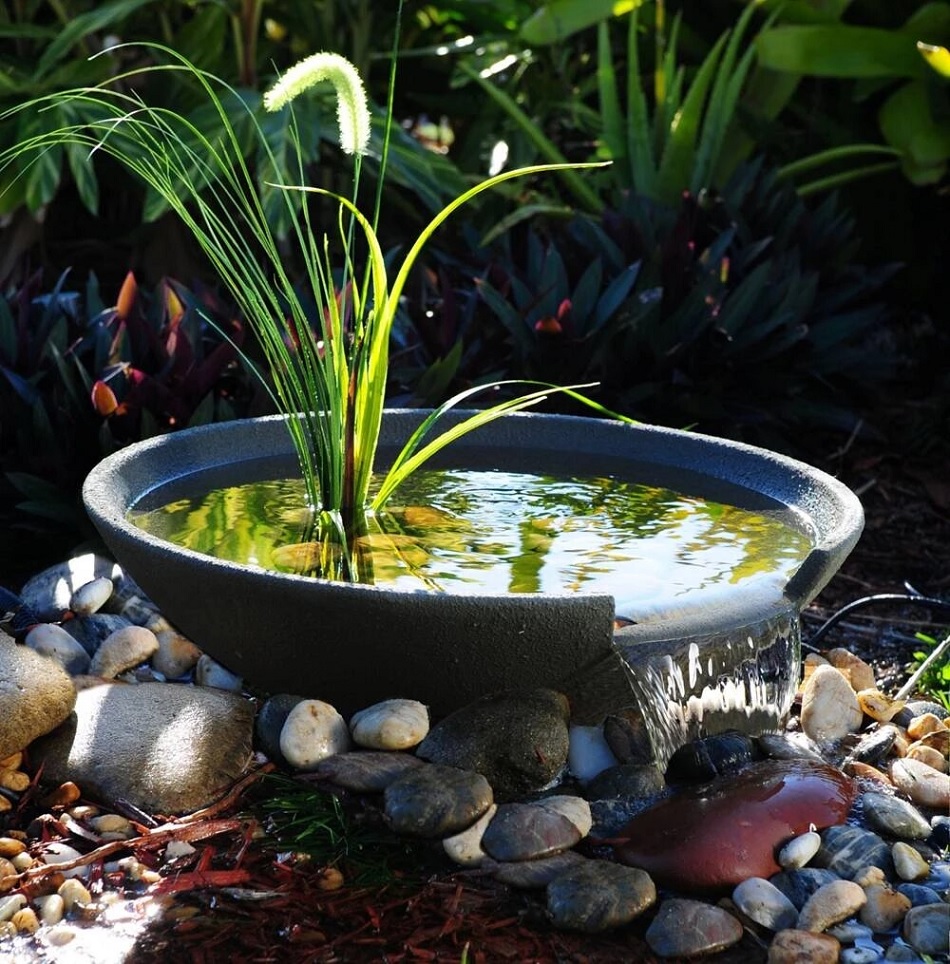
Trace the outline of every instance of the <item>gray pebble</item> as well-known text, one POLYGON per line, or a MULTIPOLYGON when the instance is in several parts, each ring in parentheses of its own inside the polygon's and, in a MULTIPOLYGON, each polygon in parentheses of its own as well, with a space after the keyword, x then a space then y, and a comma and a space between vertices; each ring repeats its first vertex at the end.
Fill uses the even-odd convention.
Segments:
POLYGON ((587 858, 573 850, 568 850, 563 852, 535 860, 510 863, 498 862, 486 863, 495 878, 506 885, 522 889, 537 889, 545 887, 554 879, 581 864, 587 862, 587 858))
POLYGON ((33 627, 26 636, 24 641, 26 645, 40 654, 55 661, 69 674, 75 676, 87 673, 90 665, 90 657, 84 648, 61 626, 50 623, 42 623, 33 627))
POLYGON ((195 684, 202 686, 211 687, 228 691, 240 693, 244 687, 242 678, 211 658, 208 654, 203 654, 197 661, 195 668, 195 684))
POLYGON ((929 955, 946 954, 950 949, 950 904, 941 903, 924 905, 912 908, 904 918, 902 933, 905 940, 921 955, 929 955))
POLYGON ((384 791, 384 816, 387 822, 396 832, 429 838, 440 838, 456 834, 468 827, 484 813, 493 802, 492 788, 481 774, 452 767, 431 764, 408 772, 390 783, 384 791))
POLYGON ((812 861, 813 866, 829 869, 838 876, 849 880, 855 877, 861 869, 870 865, 881 868, 888 877, 893 876, 894 870, 889 846, 877 833, 850 825, 838 825, 821 830, 822 845, 812 861))
POLYGON ((821 887, 838 878, 835 874, 829 870, 812 867, 797 870, 786 870, 778 873, 769 878, 770 882, 789 898, 794 905, 800 910, 811 895, 821 887))
POLYGON ((585 796, 590 800, 615 799, 650 801, 665 789, 664 777, 659 768, 651 764, 622 764, 607 768, 592 779, 585 789, 585 796))
POLYGON ((922 906, 935 903, 942 903, 943 899, 936 890, 926 885, 914 883, 905 882, 899 884, 896 888, 897 891, 910 899, 912 906, 922 906))
POLYGON ((303 701, 305 697, 289 694, 274 694, 265 700, 258 711, 255 723, 255 733, 260 750, 272 761, 281 765, 289 765, 280 750, 280 734, 288 715, 298 703, 303 701))
POLYGON ((587 933, 597 933, 626 924, 641 914, 656 901, 656 888, 651 878, 644 871, 605 861, 591 860, 575 866, 553 880, 547 886, 547 912, 555 927, 587 933))
POLYGON ((503 861, 533 860, 569 849, 581 839, 582 835, 576 826, 562 814, 535 804, 510 803, 501 805, 482 837, 482 847, 494 860, 503 861))
POLYGON ((113 679, 122 673, 148 660, 158 650, 158 641, 154 634, 145 627, 129 625, 116 630, 101 643, 92 660, 89 669, 90 674, 107 679, 113 679))
POLYGON ((94 656, 102 642, 115 631, 132 625, 126 618, 117 615, 102 613, 96 613, 88 616, 78 616, 63 623, 63 628, 79 642, 90 656, 94 656))
POLYGON ((876 831, 905 840, 914 839, 923 840, 929 837, 931 832, 930 825, 917 808, 910 803, 891 794, 874 792, 866 792, 859 799, 865 821, 876 831))
POLYGON ((732 900, 741 912, 754 921, 769 930, 776 931, 795 927, 798 917, 798 908, 773 884, 765 879, 752 877, 737 885, 732 894, 732 900))
POLYGON ((325 780, 350 791, 364 793, 374 793, 383 792, 389 784, 406 773, 427 765, 416 757, 405 753, 374 751, 356 751, 336 754, 320 761, 311 771, 312 779, 325 780))
POLYGON ((715 953, 736 944, 742 938, 743 928, 737 919, 722 908, 694 900, 672 898, 663 901, 657 914, 646 931, 646 939, 653 952, 663 957, 690 957, 715 953))

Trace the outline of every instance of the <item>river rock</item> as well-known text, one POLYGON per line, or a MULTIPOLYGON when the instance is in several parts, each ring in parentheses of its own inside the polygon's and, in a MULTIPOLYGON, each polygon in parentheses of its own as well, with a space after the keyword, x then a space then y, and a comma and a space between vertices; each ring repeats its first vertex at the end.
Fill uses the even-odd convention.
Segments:
POLYGON ((365 748, 380 750, 405 750, 414 747, 424 739, 429 729, 429 716, 427 707, 419 701, 407 699, 389 699, 355 713, 351 718, 349 726, 354 743, 365 748))
POLYGON ((136 626, 127 626, 114 631, 102 642, 92 659, 89 672, 104 679, 113 679, 120 674, 148 660, 158 649, 158 641, 154 633, 144 627, 136 626))
POLYGON ((872 792, 865 792, 859 799, 863 815, 868 824, 876 831, 905 840, 909 839, 924 840, 930 836, 931 830, 930 824, 914 806, 906 801, 891 794, 872 792))
POLYGON ((774 884, 762 878, 752 877, 739 884, 732 893, 732 900, 741 912, 755 922, 772 931, 778 931, 794 927, 798 919, 799 909, 774 884))
POLYGON ((824 759, 815 746, 812 740, 803 733, 764 733, 756 737, 756 741, 763 754, 770 758, 787 760, 798 759, 809 760, 813 762, 824 763, 824 759))
POLYGON ((658 767, 652 764, 621 764, 606 769, 595 776, 585 788, 585 794, 589 800, 651 800, 666 789, 663 775, 658 767))
POLYGON ((910 882, 922 879, 928 876, 930 869, 929 863, 915 848, 903 842, 896 842, 891 851, 896 874, 901 880, 910 882))
POLYGON ((799 914, 797 929, 820 933, 832 925, 853 915, 866 904, 867 898, 864 888, 849 880, 835 880, 819 888, 806 902, 799 914))
POLYGON ((462 866, 475 867, 483 863, 489 857, 482 846, 482 839, 485 831, 498 809, 498 805, 493 803, 484 814, 480 817, 469 827, 457 834, 443 839, 442 844, 445 853, 453 862, 462 866))
POLYGON ((311 770, 319 761, 349 749, 351 744, 349 732, 344 719, 332 705, 319 700, 308 699, 300 702, 288 714, 280 734, 280 749, 283 756, 291 766, 304 771, 311 770))
POLYGON ((98 611, 107 603, 113 592, 114 585, 111 579, 103 576, 92 580, 82 585, 72 593, 68 608, 76 615, 89 615, 98 611))
POLYGON ((817 667, 808 679, 802 693, 801 722, 802 728, 809 737, 817 742, 838 741, 850 733, 860 730, 863 714, 856 694, 842 673, 830 665, 823 665, 817 667))
POLYGON ((815 933, 794 929, 789 929, 776 934, 769 946, 767 964, 838 964, 841 946, 838 940, 826 934, 815 933))
POLYGON ((653 952, 662 957, 688 957, 712 954, 734 945, 741 939, 743 932, 742 924, 732 915, 722 908, 697 901, 677 898, 670 898, 663 901, 656 916, 646 931, 646 940, 653 952))
POLYGON ((626 924, 640 915, 656 901, 656 889, 649 875, 641 870, 599 860, 589 860, 566 871, 548 884, 546 894, 548 915, 555 927, 587 933, 598 933, 626 924))
POLYGON ((822 886, 838 878, 834 873, 826 869, 807 867, 799 870, 784 870, 772 876, 769 881, 792 901, 791 902, 800 910, 805 904, 810 896, 822 886))
POLYGON ((355 751, 336 754, 317 762, 310 774, 313 779, 327 781, 350 791, 362 793, 382 793, 389 784, 406 773, 427 765, 416 757, 406 753, 375 751, 355 751))
POLYGON ((874 672, 870 665, 848 650, 841 648, 836 648, 829 651, 826 655, 829 663, 844 675, 855 692, 876 687, 874 672))
POLYGON ((303 696, 283 693, 277 693, 267 698, 259 708, 255 723, 255 734, 259 748, 270 760, 284 766, 290 766, 280 750, 280 735, 288 715, 294 707, 305 699, 303 696))
POLYGON ((918 953, 929 955, 947 954, 950 947, 950 904, 942 903, 914 907, 905 916, 902 929, 903 936, 918 953))
POLYGON ((656 763, 653 748, 642 712, 638 707, 632 706, 623 709, 607 717, 604 723, 604 738, 619 763, 628 764, 651 765, 656 763))
POLYGON ((435 764, 431 764, 410 771, 390 783, 384 791, 384 817, 395 832, 430 838, 441 838, 454 835, 471 826, 494 803, 492 789, 485 777, 476 772, 435 764))
POLYGON ((499 800, 515 799, 544 788, 562 772, 566 764, 569 746, 568 722, 569 706, 566 697, 552 690, 538 689, 530 691, 487 696, 452 713, 437 724, 417 748, 417 756, 434 763, 479 772, 488 780, 499 800))
POLYGON ((637 815, 621 832, 628 839, 616 848, 620 861, 647 870, 661 882, 690 892, 731 888, 749 877, 768 877, 780 870, 774 856, 776 848, 790 837, 807 831, 812 824, 819 828, 845 820, 854 794, 852 782, 833 767, 802 761, 765 760, 752 765, 740 773, 700 786, 690 787, 637 815))
POLYGON ((36 612, 41 620, 51 622, 60 620, 65 612, 69 610, 73 595, 78 589, 99 578, 122 582, 125 577, 120 567, 114 561, 91 553, 87 553, 50 567, 37 574, 27 581, 19 594, 23 602, 36 612))
POLYGON ((135 686, 107 683, 78 693, 74 714, 62 726, 30 749, 34 765, 43 768, 43 781, 56 785, 71 781, 82 787, 84 794, 109 802, 123 799, 148 813, 175 814, 193 811, 213 803, 243 772, 251 760, 253 709, 249 701, 230 693, 167 683, 145 683, 135 686))
POLYGON ((501 805, 482 838, 482 847, 494 860, 509 862, 537 859, 569 849, 584 836, 570 819, 557 809, 545 807, 539 803, 510 803, 501 805))
POLYGON ((602 772, 617 765, 618 761, 606 740, 602 726, 582 726, 571 723, 569 730, 568 770, 580 783, 587 783, 602 772))
POLYGON ((809 831, 791 839, 782 846, 777 855, 777 862, 783 869, 798 869, 803 867, 814 857, 821 845, 821 836, 815 831, 809 831))
POLYGON ((173 628, 169 627, 156 629, 150 624, 148 628, 154 632, 158 643, 158 648, 151 660, 153 668, 167 679, 173 680, 184 676, 193 670, 203 653, 196 644, 173 628))
POLYGON ((40 623, 32 628, 26 635, 24 643, 39 654, 55 661, 70 675, 81 675, 88 672, 90 664, 90 657, 83 647, 62 627, 53 623, 40 623))
POLYGON ((878 884, 865 888, 866 902, 860 909, 859 916, 860 921, 877 933, 885 933, 900 924, 911 907, 911 902, 909 898, 893 889, 888 884, 878 884))
POLYGON ((0 760, 26 748, 38 737, 51 731, 65 720, 72 710, 76 699, 76 690, 70 677, 59 664, 39 654, 29 647, 16 644, 12 638, 0 631, 0 760))
POLYGON ((919 761, 905 758, 894 760, 890 767, 890 777, 896 787, 904 793, 916 804, 946 812, 950 805, 950 775, 942 773, 919 761))
POLYGON ((119 629, 128 627, 132 624, 122 616, 104 613, 95 613, 87 616, 79 616, 65 621, 62 625, 83 647, 90 656, 94 657, 104 640, 119 629))
POLYGON ((812 862, 814 866, 826 868, 841 877, 849 880, 855 878, 862 869, 870 865, 880 868, 888 878, 894 871, 889 847, 881 837, 871 831, 859 827, 847 825, 829 827, 821 832, 822 845, 812 862))
POLYGON ((885 726, 863 734, 857 745, 850 751, 848 759, 854 761, 872 765, 876 765, 888 757, 894 745, 899 731, 893 726, 885 726))
POLYGON ((243 679, 206 654, 202 654, 195 665, 194 676, 195 683, 200 686, 220 689, 238 693, 243 690, 243 679))
POLYGON ((900 893, 904 894, 911 902, 912 906, 922 906, 933 903, 942 903, 943 899, 939 893, 931 887, 922 884, 907 882, 903 882, 898 885, 896 889, 900 893))
POLYGON ((487 861, 484 866, 489 868, 496 880, 508 886, 523 889, 538 889, 546 887, 552 880, 590 860, 573 850, 569 850, 535 860, 507 863, 503 862, 487 861))

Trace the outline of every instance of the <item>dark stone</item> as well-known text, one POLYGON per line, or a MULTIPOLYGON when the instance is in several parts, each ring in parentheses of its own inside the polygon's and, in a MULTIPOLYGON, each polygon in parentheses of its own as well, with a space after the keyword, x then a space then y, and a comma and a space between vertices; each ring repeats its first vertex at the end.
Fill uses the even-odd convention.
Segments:
POLYGON ((852 825, 830 826, 821 830, 822 844, 811 863, 816 867, 829 869, 839 877, 849 880, 853 879, 862 868, 869 866, 876 866, 883 870, 888 879, 894 876, 894 868, 889 845, 876 833, 852 825))
POLYGON ((943 899, 939 893, 934 889, 928 886, 915 883, 905 882, 897 885, 896 890, 908 898, 913 906, 921 906, 929 904, 943 903, 943 899))
POLYGON ((486 853, 495 860, 507 862, 529 860, 550 856, 570 848, 581 839, 581 834, 577 827, 562 814, 539 805, 527 803, 510 803, 500 805, 485 831, 481 843, 486 853))
POLYGON ((834 767, 803 761, 767 760, 752 764, 738 775, 721 778, 709 784, 688 787, 636 816, 621 833, 630 839, 616 847, 619 860, 649 871, 657 881, 690 892, 708 892, 731 888, 751 876, 769 877, 780 869, 774 858, 778 845, 807 830, 811 824, 822 828, 845 820, 854 798, 854 784, 834 767))
POLYGON ((638 707, 627 707, 607 717, 604 723, 604 737, 615 757, 623 764, 632 764, 649 765, 655 762, 653 749, 642 712, 638 707))
POLYGON ((513 800, 543 789, 561 773, 567 761, 569 707, 566 697, 552 690, 538 689, 519 693, 508 693, 485 697, 458 710, 441 720, 430 732, 416 750, 418 756, 431 762, 481 773, 490 783, 498 800, 513 800))
POLYGON ((871 765, 876 765, 888 756, 897 736, 898 731, 892 727, 871 731, 864 735, 850 753, 849 758, 853 760, 871 765))
POLYGON ((759 756, 758 750, 750 736, 734 731, 695 739, 679 747, 670 758, 666 771, 666 780, 671 783, 688 782, 705 782, 741 769, 759 756))
POLYGON ((941 850, 950 847, 950 816, 938 814, 931 819, 932 832, 927 842, 936 849, 941 850))
POLYGON ((629 764, 620 764, 606 769, 592 779, 585 789, 585 796, 590 800, 645 800, 653 798, 665 789, 663 777, 660 771, 655 765, 629 764))
POLYGON ((950 710, 941 704, 932 701, 922 700, 916 700, 908 703, 894 717, 891 722, 900 727, 906 727, 914 717, 920 716, 931 713, 943 720, 950 719, 950 710))
POLYGON ((447 766, 431 764, 410 771, 390 783, 384 791, 384 817, 394 831, 420 837, 442 838, 456 834, 471 826, 493 803, 492 789, 482 774, 447 766))
POLYGON ((821 887, 838 879, 837 875, 826 869, 811 867, 783 870, 769 878, 770 882, 787 897, 796 907, 800 911, 808 899, 821 887))
POLYGON ((94 656, 102 642, 114 631, 131 625, 129 620, 118 615, 97 613, 91 615, 81 616, 66 620, 62 623, 62 627, 79 642, 90 656, 94 656))
POLYGON ((383 792, 387 786, 406 773, 428 765, 416 757, 406 753, 379 751, 353 751, 334 755, 321 761, 303 778, 309 780, 325 780, 350 791, 362 793, 374 793, 383 792))
POLYGON ((656 888, 649 875, 641 870, 627 867, 605 861, 591 860, 577 866, 551 881, 547 888, 547 911, 555 927, 589 933, 598 933, 626 924, 641 914, 656 901, 656 888))
POLYGON ((656 916, 646 931, 646 939, 653 952, 663 957, 690 957, 715 953, 736 944, 743 936, 743 925, 724 909, 697 901, 675 898, 671 898, 663 901, 656 916))
POLYGON ((290 768, 280 749, 280 734, 289 714, 297 704, 303 701, 304 697, 291 694, 282 693, 270 696, 262 705, 258 711, 255 723, 255 734, 259 748, 271 761, 285 767, 290 768))
POLYGON ((504 862, 493 863, 487 861, 480 866, 484 869, 490 869, 496 880, 509 886, 524 889, 535 889, 545 887, 553 880, 578 865, 587 862, 587 858, 573 850, 569 850, 534 860, 513 862, 508 863, 504 862))

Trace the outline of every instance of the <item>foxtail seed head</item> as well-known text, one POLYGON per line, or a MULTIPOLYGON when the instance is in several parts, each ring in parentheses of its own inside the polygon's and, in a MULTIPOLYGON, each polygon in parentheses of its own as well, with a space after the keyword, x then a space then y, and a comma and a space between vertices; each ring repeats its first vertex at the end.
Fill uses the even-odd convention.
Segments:
POLYGON ((264 94, 263 103, 267 111, 277 111, 303 92, 319 82, 326 81, 332 84, 336 93, 341 149, 348 154, 365 154, 368 148, 371 120, 367 97, 359 74, 353 64, 338 54, 323 52, 312 55, 294 65, 264 94))

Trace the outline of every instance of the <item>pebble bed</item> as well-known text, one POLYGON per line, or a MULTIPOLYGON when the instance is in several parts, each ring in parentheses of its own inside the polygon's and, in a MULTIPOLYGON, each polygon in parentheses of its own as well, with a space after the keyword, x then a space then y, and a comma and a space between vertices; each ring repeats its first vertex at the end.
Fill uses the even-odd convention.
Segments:
MULTIPOLYGON (((491 873, 503 884, 532 893, 554 928, 591 934, 620 929, 637 920, 656 958, 714 956, 753 932, 771 964, 798 962, 948 961, 950 926, 950 713, 935 703, 894 701, 878 690, 871 667, 844 649, 806 658, 798 706, 783 733, 711 736, 680 749, 662 773, 647 757, 618 716, 601 727, 574 727, 566 697, 549 689, 489 696, 433 724, 423 704, 404 697, 368 707, 345 720, 329 702, 278 693, 259 703, 254 726, 256 749, 271 761, 313 783, 372 800, 393 832, 437 842, 452 865, 491 873), (809 788, 774 826, 756 816, 762 780, 788 786, 790 773, 809 788), (760 830, 758 871, 751 873, 722 853, 739 854, 737 816, 745 806, 760 830), (690 827, 689 847, 664 849, 649 867, 639 853, 674 812, 678 834, 690 827), (694 800, 703 820, 683 816, 683 800, 694 800), (837 809, 825 801, 829 786, 840 789, 837 809)), ((0 832, 0 958, 25 961, 83 944, 83 931, 129 905, 129 886, 140 892, 134 916, 173 912, 174 901, 148 895, 193 848, 180 841, 156 853, 150 864, 120 852, 90 878, 88 866, 71 867, 81 852, 56 840, 55 827, 97 843, 129 839, 139 832, 126 816, 81 801, 81 789, 67 782, 44 790, 47 812, 22 831, 0 832), (29 873, 42 862, 68 868, 33 885, 29 873)), ((126 579, 98 577, 71 590, 66 618, 38 619, 27 592, 0 596, 6 631, 22 645, 61 665, 81 690, 109 680, 207 686, 242 693, 243 683, 174 630, 126 579), (99 638, 78 640, 71 630, 77 616, 103 619, 99 638)), ((13 812, 34 781, 19 751, 0 761, 0 811, 13 812)))

